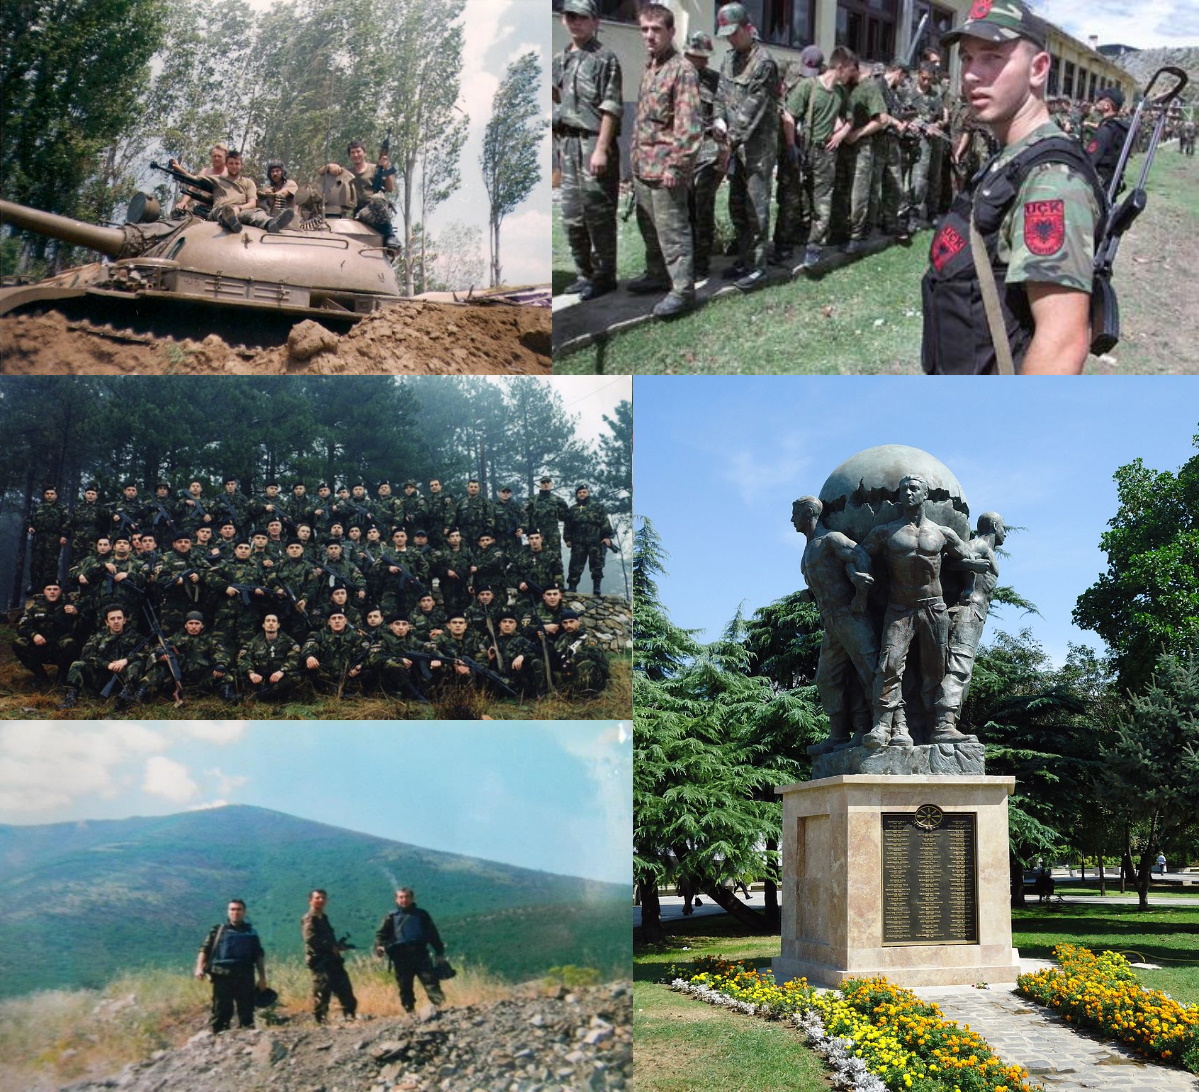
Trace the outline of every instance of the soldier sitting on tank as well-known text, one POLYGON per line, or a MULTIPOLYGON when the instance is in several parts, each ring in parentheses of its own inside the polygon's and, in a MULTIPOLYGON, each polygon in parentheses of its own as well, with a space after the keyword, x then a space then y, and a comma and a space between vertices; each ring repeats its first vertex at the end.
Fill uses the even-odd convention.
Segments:
MULTIPOLYGON (((199 175, 207 177, 222 177, 226 175, 226 164, 227 146, 221 143, 213 144, 210 152, 211 166, 201 169, 199 175)), ((186 214, 188 207, 193 200, 191 195, 184 193, 177 201, 172 214, 173 218, 181 219, 186 214)), ((177 166, 176 161, 172 161, 172 166, 177 166)))
MULTIPOLYGON (((319 169, 318 174, 329 175, 346 182, 352 187, 354 218, 384 235, 383 246, 394 249, 400 245, 392 226, 392 207, 386 195, 395 192, 395 170, 390 164, 388 155, 382 151, 374 169, 368 164, 365 146, 361 140, 352 140, 346 150, 352 166, 347 168, 335 163, 329 163, 319 169)), ((343 214, 327 206, 325 216, 336 218, 343 214)))
POLYGON ((241 222, 265 228, 269 231, 277 231, 291 223, 296 214, 295 205, 298 187, 295 181, 287 178, 284 164, 279 160, 272 160, 267 163, 268 182, 258 188, 257 198, 258 208, 240 216, 241 222), (270 228, 272 221, 277 221, 275 229, 270 228))

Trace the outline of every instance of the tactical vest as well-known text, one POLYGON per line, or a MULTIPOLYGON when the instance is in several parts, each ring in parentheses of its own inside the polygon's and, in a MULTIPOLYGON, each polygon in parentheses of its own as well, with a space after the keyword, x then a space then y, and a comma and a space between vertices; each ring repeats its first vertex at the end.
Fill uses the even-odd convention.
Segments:
POLYGON ((415 912, 396 909, 391 915, 393 925, 394 939, 388 949, 407 944, 423 944, 428 942, 425 932, 423 915, 415 912))
POLYGON ((1129 120, 1122 118, 1107 118, 1101 124, 1095 135, 1087 145, 1088 155, 1097 156, 1094 160, 1095 169, 1105 187, 1109 185, 1118 166, 1121 153, 1129 131, 1129 120), (1104 147, 1100 150, 1099 132, 1109 129, 1108 138, 1104 147))
POLYGON ((213 967, 232 969, 237 968, 243 969, 253 964, 257 956, 258 946, 258 935, 251 926, 241 931, 222 925, 213 948, 210 962, 213 967))
POLYGON ((1024 284, 1005 285, 1007 266, 997 256, 999 230, 1029 171, 1044 163, 1064 163, 1090 183, 1100 212, 1095 227, 1096 249, 1102 237, 1107 201, 1089 158, 1078 142, 1063 135, 1038 140, 996 171, 992 171, 993 160, 981 170, 938 223, 929 251, 929 266, 922 283, 923 311, 922 367, 928 374, 991 374, 997 370, 996 357, 969 242, 971 209, 990 258, 1012 353, 1018 367, 1033 337, 1033 319, 1024 284))

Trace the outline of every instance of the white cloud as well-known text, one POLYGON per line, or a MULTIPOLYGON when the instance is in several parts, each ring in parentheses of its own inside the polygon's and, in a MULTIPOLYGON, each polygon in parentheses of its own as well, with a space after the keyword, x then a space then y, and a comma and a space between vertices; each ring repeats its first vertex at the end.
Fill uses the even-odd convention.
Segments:
POLYGON ((1158 47, 1192 45, 1199 43, 1199 12, 1189 0, 1130 0, 1037 0, 1033 5, 1038 13, 1084 43, 1092 35, 1098 36, 1100 44, 1122 44, 1143 49, 1158 47))
POLYGON ((165 756, 157 755, 149 758, 146 763, 142 788, 146 793, 163 797, 175 803, 182 804, 198 794, 200 788, 191 777, 186 766, 165 756))
POLYGON ((772 505, 777 502, 780 489, 796 481, 804 470, 812 466, 813 460, 796 436, 783 436, 764 458, 755 451, 745 450, 730 452, 718 472, 719 478, 735 488, 746 505, 752 507, 766 498, 772 505))
POLYGON ((217 791, 224 796, 229 794, 249 781, 248 777, 240 775, 227 774, 219 768, 205 771, 206 775, 217 780, 217 791))
POLYGON ((185 810, 190 811, 211 810, 229 806, 230 802, 224 799, 218 799, 213 801, 190 806, 185 810))
POLYGON ((173 724, 182 733, 196 739, 217 744, 226 744, 240 741, 245 734, 246 724, 242 721, 184 721, 173 724))
POLYGON ((158 733, 133 721, 93 728, 36 724, 13 724, 0 727, 0 797, 6 812, 34 813, 64 806, 77 796, 92 794, 108 799, 117 795, 119 788, 117 766, 161 749, 164 741, 158 733))

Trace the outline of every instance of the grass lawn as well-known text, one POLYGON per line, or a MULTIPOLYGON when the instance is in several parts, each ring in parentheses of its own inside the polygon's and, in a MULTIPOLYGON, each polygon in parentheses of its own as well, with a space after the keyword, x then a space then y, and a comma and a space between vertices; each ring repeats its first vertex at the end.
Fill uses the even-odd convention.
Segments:
MULTIPOLYGON (((646 323, 554 360, 555 374, 920 374, 919 355, 922 332, 920 280, 926 268, 931 233, 923 231, 907 248, 894 246, 815 279, 804 277, 748 295, 723 298, 669 323, 646 323)), ((1147 187, 1149 207, 1125 240, 1114 267, 1125 331, 1115 368, 1123 375, 1189 372, 1194 318, 1190 298, 1196 260, 1183 243, 1199 226, 1199 171, 1172 146, 1158 152, 1147 187)), ((641 273, 644 249, 634 220, 618 223, 618 274, 621 281, 641 273)), ((553 289, 557 294, 575 276, 556 205, 553 218, 553 289)), ((718 197, 718 234, 730 238, 724 193, 718 197)), ((1114 366, 1091 357, 1087 374, 1107 374, 1114 366)), ((1133 158, 1128 175, 1130 185, 1137 180, 1141 157, 1133 158)), ((725 260, 714 259, 717 276, 725 260)))
POLYGON ((764 1092, 824 1092, 830 1087, 822 1061, 805 1045, 797 1031, 782 1024, 757 1020, 676 994, 656 982, 675 963, 682 964, 702 954, 719 954, 739 958, 751 958, 764 968, 781 949, 778 936, 745 935, 733 920, 723 915, 673 925, 666 946, 634 949, 634 1030, 636 1085, 639 1092, 724 1092, 730 1089, 752 1089, 764 1092))
POLYGON ((1140 913, 1134 905, 1068 903, 1053 910, 1034 904, 1022 910, 1013 910, 1013 943, 1024 957, 1050 959, 1055 944, 1067 943, 1100 951, 1111 950, 1123 955, 1132 962, 1161 964, 1162 970, 1135 970, 1145 986, 1165 991, 1178 1001, 1199 1004, 1199 901, 1199 897, 1190 905, 1161 906, 1140 913))

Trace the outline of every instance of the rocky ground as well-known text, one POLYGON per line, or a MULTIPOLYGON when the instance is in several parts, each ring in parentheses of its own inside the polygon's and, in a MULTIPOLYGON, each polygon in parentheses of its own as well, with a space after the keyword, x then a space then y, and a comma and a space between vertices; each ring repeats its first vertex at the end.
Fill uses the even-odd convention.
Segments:
POLYGON ((404 301, 366 317, 340 336, 309 319, 299 323, 273 347, 248 350, 213 333, 188 338, 182 329, 168 335, 127 326, 128 319, 114 310, 110 323, 102 327, 93 318, 80 319, 67 309, 16 313, 0 319, 0 371, 6 374, 496 374, 509 375, 551 373, 551 313, 548 308, 497 303, 454 304, 423 300, 404 301))
POLYGON ((110 1089, 139 1092, 403 1092, 541 1092, 618 1090, 632 1088, 632 990, 627 982, 586 988, 529 991, 491 1004, 444 1010, 411 1019, 381 1018, 321 1027, 304 1018, 303 1024, 274 1026, 222 1034, 199 1033, 179 1049, 161 1051, 111 1078, 71 1084, 62 1092, 99 1092, 110 1089))

